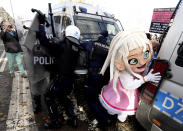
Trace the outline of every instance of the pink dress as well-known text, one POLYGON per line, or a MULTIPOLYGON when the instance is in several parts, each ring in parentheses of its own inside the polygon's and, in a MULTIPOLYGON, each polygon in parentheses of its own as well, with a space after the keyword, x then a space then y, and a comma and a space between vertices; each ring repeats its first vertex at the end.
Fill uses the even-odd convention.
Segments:
MULTIPOLYGON (((117 95, 113 88, 113 80, 107 85, 104 87, 103 88, 101 94, 99 98, 101 103, 107 111, 111 114, 120 114, 125 113, 127 115, 134 115, 136 110, 137 110, 139 99, 139 93, 137 89, 138 88, 132 89, 128 89, 124 88, 121 82, 120 78, 118 78, 117 82, 117 86, 116 86, 118 94, 119 94, 117 97, 117 95)), ((133 84, 133 81, 129 81, 127 82, 132 82, 133 84)), ((126 77, 128 77, 127 75, 126 77)))

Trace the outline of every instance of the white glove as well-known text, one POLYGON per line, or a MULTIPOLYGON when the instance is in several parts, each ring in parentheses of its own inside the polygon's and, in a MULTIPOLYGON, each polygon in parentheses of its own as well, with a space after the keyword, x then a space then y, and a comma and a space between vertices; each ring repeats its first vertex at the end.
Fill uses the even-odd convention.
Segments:
POLYGON ((152 81, 150 82, 158 83, 160 81, 161 77, 160 72, 154 73, 153 75, 152 71, 153 73, 153 69, 151 69, 149 73, 144 77, 145 82, 152 81))

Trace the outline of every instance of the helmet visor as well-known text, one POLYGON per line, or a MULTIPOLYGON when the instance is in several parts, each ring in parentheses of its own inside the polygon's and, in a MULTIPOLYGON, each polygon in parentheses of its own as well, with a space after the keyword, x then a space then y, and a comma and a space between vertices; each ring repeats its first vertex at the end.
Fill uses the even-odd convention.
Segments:
POLYGON ((80 45, 79 39, 78 41, 76 38, 69 36, 65 37, 70 41, 78 45, 80 45))

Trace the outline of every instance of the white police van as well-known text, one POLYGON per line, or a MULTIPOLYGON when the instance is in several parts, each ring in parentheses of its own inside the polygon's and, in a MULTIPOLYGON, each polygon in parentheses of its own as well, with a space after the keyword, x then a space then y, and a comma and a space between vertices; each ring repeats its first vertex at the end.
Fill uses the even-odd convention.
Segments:
POLYGON ((136 117, 141 124, 146 130, 157 131, 183 131, 183 26, 182 22, 183 18, 183 4, 180 4, 179 8, 176 13, 174 20, 174 21, 169 29, 160 49, 158 56, 159 59, 167 60, 170 64, 169 71, 167 72, 171 73, 172 77, 168 79, 163 79, 158 89, 156 88, 150 87, 146 87, 143 91, 141 95, 141 98, 138 110, 136 114, 136 117))
POLYGON ((88 4, 76 2, 64 2, 57 5, 53 5, 52 8, 53 18, 56 36, 58 36, 59 37, 63 32, 67 26, 71 24, 76 26, 80 29, 81 33, 80 42, 84 42, 86 41, 93 40, 93 41, 97 40, 98 34, 103 30, 107 30, 109 34, 108 41, 109 43, 115 35, 121 30, 123 30, 123 28, 119 20, 115 19, 113 15, 110 14, 99 9, 98 8, 88 4))

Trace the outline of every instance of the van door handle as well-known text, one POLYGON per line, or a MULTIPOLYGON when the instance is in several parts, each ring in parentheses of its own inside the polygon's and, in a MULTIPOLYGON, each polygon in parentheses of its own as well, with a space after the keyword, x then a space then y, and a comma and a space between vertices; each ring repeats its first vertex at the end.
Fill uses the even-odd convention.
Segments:
POLYGON ((166 79, 171 79, 172 78, 172 74, 169 72, 167 72, 164 77, 166 79))

